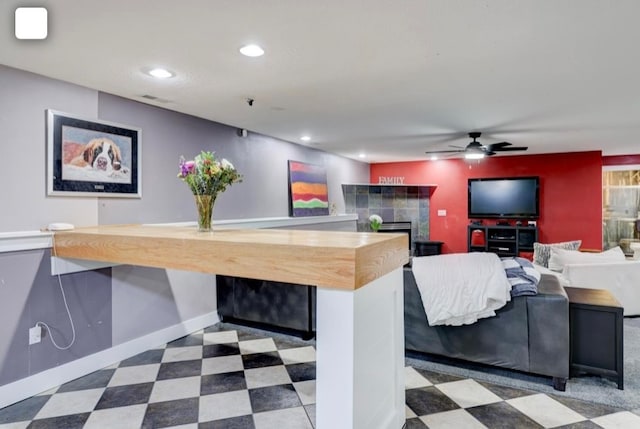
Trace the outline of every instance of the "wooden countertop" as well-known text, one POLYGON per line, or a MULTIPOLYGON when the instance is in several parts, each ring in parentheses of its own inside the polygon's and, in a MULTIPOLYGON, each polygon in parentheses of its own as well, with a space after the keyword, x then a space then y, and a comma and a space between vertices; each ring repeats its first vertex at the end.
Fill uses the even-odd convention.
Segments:
POLYGON ((350 290, 354 290, 408 263, 408 238, 406 234, 387 233, 383 234, 329 231, 258 229, 216 230, 210 233, 200 233, 193 227, 138 225, 107 225, 56 232, 54 238, 54 255, 59 257, 83 259, 162 268, 167 268, 320 286, 350 290))

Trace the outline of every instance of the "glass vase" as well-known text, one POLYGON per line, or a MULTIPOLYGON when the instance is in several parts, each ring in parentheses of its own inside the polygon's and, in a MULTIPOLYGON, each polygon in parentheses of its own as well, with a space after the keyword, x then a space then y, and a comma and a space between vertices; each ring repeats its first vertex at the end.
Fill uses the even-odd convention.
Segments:
POLYGON ((213 208, 215 201, 215 196, 211 195, 194 195, 198 214, 198 231, 203 232, 211 232, 211 225, 213 208))

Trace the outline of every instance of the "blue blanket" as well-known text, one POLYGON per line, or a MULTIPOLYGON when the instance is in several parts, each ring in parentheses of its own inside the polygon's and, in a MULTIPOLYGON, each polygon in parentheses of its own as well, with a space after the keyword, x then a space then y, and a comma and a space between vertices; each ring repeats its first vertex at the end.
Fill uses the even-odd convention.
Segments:
POLYGON ((511 296, 514 297, 528 295, 535 295, 539 292, 537 286, 540 280, 540 273, 535 269, 530 261, 524 258, 518 257, 509 257, 505 258, 501 258, 502 263, 506 273, 507 278, 511 285, 511 296))

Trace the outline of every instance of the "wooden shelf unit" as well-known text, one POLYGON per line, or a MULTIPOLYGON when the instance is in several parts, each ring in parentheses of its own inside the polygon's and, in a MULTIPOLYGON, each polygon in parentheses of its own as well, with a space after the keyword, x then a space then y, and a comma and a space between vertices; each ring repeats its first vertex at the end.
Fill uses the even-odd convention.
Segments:
POLYGON ((482 225, 472 225, 468 225, 468 252, 490 252, 495 253, 501 257, 519 256, 523 252, 533 252, 533 243, 538 240, 538 228, 531 226, 482 225), (484 243, 480 245, 476 243, 472 243, 472 233, 477 230, 483 231, 484 239, 484 243))

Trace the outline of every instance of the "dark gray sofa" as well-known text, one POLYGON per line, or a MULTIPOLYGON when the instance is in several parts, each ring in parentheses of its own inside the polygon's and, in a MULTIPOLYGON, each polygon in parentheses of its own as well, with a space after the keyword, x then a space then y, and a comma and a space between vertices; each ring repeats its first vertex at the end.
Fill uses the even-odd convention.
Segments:
POLYGON ((404 268, 405 346, 407 350, 438 355, 553 377, 553 387, 558 390, 565 390, 566 381, 569 375, 570 344, 569 337, 569 308, 567 295, 556 277, 543 274, 538 287, 539 291, 538 295, 516 297, 496 312, 496 316, 479 320, 474 325, 429 327, 419 291, 411 268, 404 268))

